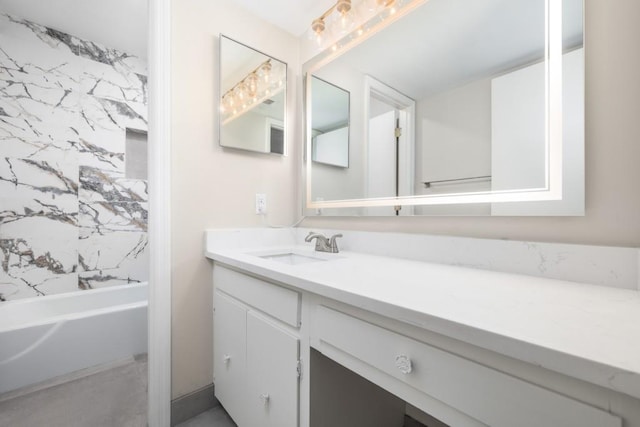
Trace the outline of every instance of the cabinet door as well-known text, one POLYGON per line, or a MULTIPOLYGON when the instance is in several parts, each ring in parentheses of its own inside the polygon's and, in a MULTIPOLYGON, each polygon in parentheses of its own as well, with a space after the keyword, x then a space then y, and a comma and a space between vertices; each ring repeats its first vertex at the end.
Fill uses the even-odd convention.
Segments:
POLYGON ((298 381, 297 366, 299 355, 299 340, 269 321, 250 310, 247 315, 247 364, 248 386, 246 400, 250 426, 270 427, 294 427, 298 425, 298 381))
POLYGON ((245 409, 246 363, 246 309, 221 293, 215 291, 214 310, 214 373, 215 395, 227 411, 238 425, 245 425, 245 409))

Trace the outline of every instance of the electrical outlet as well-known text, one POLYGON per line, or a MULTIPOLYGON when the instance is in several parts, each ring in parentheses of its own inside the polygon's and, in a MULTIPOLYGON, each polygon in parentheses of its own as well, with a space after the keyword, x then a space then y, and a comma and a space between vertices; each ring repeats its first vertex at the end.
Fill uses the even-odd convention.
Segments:
POLYGON ((256 213, 258 215, 265 215, 267 212, 267 198, 266 194, 262 194, 258 193, 257 192, 255 201, 256 213))

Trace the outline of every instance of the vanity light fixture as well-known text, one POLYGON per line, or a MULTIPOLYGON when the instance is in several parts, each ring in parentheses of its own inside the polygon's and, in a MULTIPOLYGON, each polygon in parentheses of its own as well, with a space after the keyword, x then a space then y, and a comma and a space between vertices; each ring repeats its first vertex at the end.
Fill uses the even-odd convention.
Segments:
POLYGON ((220 112, 222 115, 222 125, 257 106, 267 100, 273 94, 277 93, 283 87, 286 70, 278 66, 274 67, 270 58, 262 63, 243 78, 231 88, 226 91, 222 97, 220 108, 220 112))
POLYGON ((352 0, 338 0, 333 6, 326 11, 318 18, 312 21, 311 28, 311 36, 315 39, 316 43, 319 47, 323 45, 328 33, 346 34, 353 28, 355 21, 355 13, 352 6, 352 0), (327 30, 327 22, 330 22, 330 28, 327 30), (332 12, 336 12, 337 16, 332 16, 332 12), (329 20, 333 17, 333 21, 329 20))
POLYGON ((330 52, 335 52, 351 41, 376 27, 386 26, 387 21, 399 11, 411 9, 426 0, 338 0, 334 5, 317 18, 312 21, 309 33, 309 39, 313 41, 316 48, 320 50, 330 46, 330 52))

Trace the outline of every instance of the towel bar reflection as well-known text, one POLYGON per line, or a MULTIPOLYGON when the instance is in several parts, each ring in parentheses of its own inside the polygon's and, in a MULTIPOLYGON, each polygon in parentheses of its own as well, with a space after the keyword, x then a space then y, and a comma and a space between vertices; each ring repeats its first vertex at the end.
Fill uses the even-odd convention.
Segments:
POLYGON ((481 176, 462 178, 453 179, 441 180, 437 180, 425 182, 423 182, 425 188, 429 188, 434 184, 444 183, 457 182, 463 181, 482 180, 491 180, 492 176, 488 175, 489 176, 481 176))

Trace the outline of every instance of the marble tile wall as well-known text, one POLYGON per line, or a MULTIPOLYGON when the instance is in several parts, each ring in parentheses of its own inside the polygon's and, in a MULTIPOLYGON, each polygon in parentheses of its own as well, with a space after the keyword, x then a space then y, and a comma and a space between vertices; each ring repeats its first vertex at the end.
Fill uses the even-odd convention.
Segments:
POLYGON ((147 180, 127 179, 125 175, 125 140, 126 128, 147 131, 146 63, 141 59, 19 18, 0 14, 0 301, 144 281, 148 279, 147 228, 147 180))

